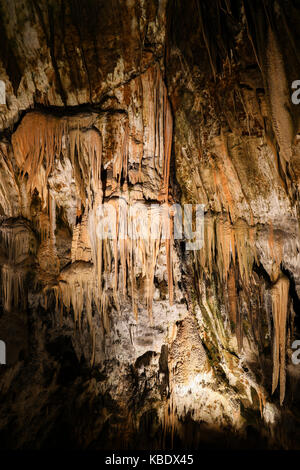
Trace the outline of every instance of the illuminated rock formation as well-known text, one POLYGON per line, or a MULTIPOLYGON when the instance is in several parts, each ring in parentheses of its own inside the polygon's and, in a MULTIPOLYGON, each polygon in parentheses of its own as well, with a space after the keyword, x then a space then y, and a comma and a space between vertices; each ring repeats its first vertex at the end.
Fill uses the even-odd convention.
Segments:
POLYGON ((292 360, 291 344, 299 336, 300 292, 299 208, 300 162, 299 134, 300 108, 291 101, 292 83, 300 77, 297 28, 300 13, 292 1, 203 1, 143 0, 33 1, 1 0, 0 80, 5 83, 6 105, 0 105, 0 340, 6 343, 7 366, 0 366, 0 447, 9 448, 148 448, 150 435, 153 448, 248 447, 299 448, 299 372, 292 360), (204 212, 203 247, 189 251, 185 231, 181 240, 174 236, 174 226, 181 221, 176 210, 186 204, 202 205, 204 212))

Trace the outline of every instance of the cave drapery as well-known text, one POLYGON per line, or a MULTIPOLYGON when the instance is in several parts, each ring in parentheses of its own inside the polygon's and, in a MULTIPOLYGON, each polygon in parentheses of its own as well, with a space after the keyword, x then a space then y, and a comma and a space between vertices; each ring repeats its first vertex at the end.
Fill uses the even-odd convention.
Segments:
POLYGON ((86 449, 135 448, 153 448, 206 447, 299 449, 299 366, 292 361, 293 342, 299 338, 300 292, 299 200, 300 180, 300 107, 292 99, 295 81, 300 80, 299 41, 300 3, 296 0, 109 0, 0 0, 0 81, 5 84, 5 104, 0 105, 0 338, 7 347, 7 365, 0 365, 0 448, 29 449, 66 447, 86 449), (174 215, 170 207, 201 204, 204 208, 203 248, 187 251, 185 241, 173 237, 174 215), (99 217, 99 206, 106 206, 106 221, 115 237, 100 239, 98 230, 105 225, 99 217), (138 237, 122 237, 120 202, 131 208, 122 223, 138 237), (154 238, 148 220, 154 214, 158 221, 154 238))

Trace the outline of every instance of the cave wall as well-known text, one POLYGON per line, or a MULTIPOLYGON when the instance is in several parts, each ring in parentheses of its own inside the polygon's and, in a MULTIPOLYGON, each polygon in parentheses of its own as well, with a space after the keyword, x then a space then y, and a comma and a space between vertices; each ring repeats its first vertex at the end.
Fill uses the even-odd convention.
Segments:
POLYGON ((168 448, 172 447, 299 448, 299 367, 292 362, 292 344, 299 334, 300 257, 299 252, 299 183, 300 169, 299 126, 300 108, 291 101, 292 83, 300 77, 297 27, 300 11, 296 1, 194 0, 189 2, 133 0, 43 1, 0 0, 0 79, 6 84, 6 104, 0 107, 0 236, 1 286, 0 339, 7 344, 7 366, 0 366, 0 448, 168 448), (188 251, 184 240, 164 239, 163 231, 172 224, 172 215, 163 211, 174 204, 204 204, 204 245, 200 250, 188 251), (108 211, 115 209, 119 218, 119 201, 139 208, 138 221, 130 212, 125 222, 141 231, 152 210, 160 214, 157 239, 147 229, 147 238, 100 240, 97 231, 104 224, 97 209, 105 203, 112 230, 116 224, 108 211))

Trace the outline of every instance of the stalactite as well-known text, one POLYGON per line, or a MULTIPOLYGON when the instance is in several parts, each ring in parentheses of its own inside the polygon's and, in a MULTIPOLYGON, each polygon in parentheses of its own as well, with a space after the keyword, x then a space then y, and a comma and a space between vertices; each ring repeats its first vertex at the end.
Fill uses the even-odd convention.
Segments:
POLYGON ((237 319, 237 299, 236 288, 235 275, 235 271, 233 267, 231 267, 229 271, 228 282, 228 295, 229 301, 230 315, 231 319, 235 326, 237 319))
MULTIPOLYGON (((120 311, 120 293, 124 299, 128 292, 131 297, 133 311, 137 319, 138 309, 138 297, 137 280, 141 277, 145 282, 146 304, 151 319, 152 313, 153 291, 155 271, 158 254, 163 247, 166 257, 166 265, 170 305, 174 298, 173 260, 173 216, 169 210, 169 183, 172 140, 172 115, 166 87, 163 81, 159 67, 154 65, 139 78, 139 90, 142 94, 144 125, 144 138, 145 152, 153 156, 155 168, 160 177, 161 186, 157 190, 157 200, 161 202, 160 218, 158 236, 152 240, 149 228, 146 238, 139 236, 134 240, 120 238, 118 231, 120 217, 117 199, 110 199, 116 211, 115 227, 110 227, 116 234, 115 240, 101 239, 97 236, 96 228, 99 221, 97 214, 98 207, 105 201, 102 185, 102 136, 100 131, 93 126, 94 118, 83 115, 76 117, 58 117, 35 112, 26 114, 13 136, 12 142, 16 160, 27 186, 27 190, 29 194, 36 190, 42 201, 42 210, 37 218, 37 227, 41 235, 41 244, 38 255, 40 266, 40 278, 49 283, 56 289, 55 284, 58 280, 60 288, 56 290, 56 294, 66 308, 73 307, 76 323, 80 324, 82 308, 86 310, 89 323, 92 327, 91 315, 93 304, 103 316, 108 326, 107 310, 111 287, 115 308, 120 311), (70 274, 65 270, 59 277, 55 243, 55 200, 48 191, 47 181, 55 167, 55 159, 64 157, 70 160, 73 168, 78 200, 79 215, 73 231, 70 274), (91 264, 91 269, 81 269, 79 263, 91 264), (74 265, 80 270, 77 277, 73 271, 74 265), (83 294, 83 285, 87 287, 87 295, 83 294), (163 233, 168 230, 168 236, 164 240, 163 233)), ((111 161, 112 178, 115 179, 117 195, 128 197, 129 138, 130 134, 128 118, 120 120, 122 141, 111 161)), ((125 222, 131 231, 136 229, 134 218, 130 214, 125 222)), ((139 172, 142 172, 142 158, 140 158, 139 172)))
POLYGON ((55 233, 56 223, 56 201, 48 189, 47 200, 47 211, 42 212, 39 217, 38 220, 41 236, 41 242, 38 251, 37 256, 39 264, 38 272, 39 274, 39 280, 47 291, 49 286, 55 285, 60 266, 59 258, 57 254, 55 233))
POLYGON ((257 260, 256 248, 255 246, 256 236, 254 227, 249 226, 244 220, 240 219, 233 223, 227 218, 219 216, 206 216, 204 224, 204 245, 202 249, 194 254, 198 271, 198 276, 202 277, 204 273, 209 276, 216 271, 218 274, 219 281, 223 286, 227 286, 228 298, 228 307, 229 315, 234 325, 237 338, 238 348, 241 351, 243 342, 243 330, 241 309, 239 305, 236 282, 234 272, 236 269, 238 274, 237 278, 241 287, 247 291, 251 285, 253 262, 257 260))
POLYGON ((276 281, 280 273, 280 266, 282 261, 283 255, 283 249, 282 242, 281 238, 277 236, 276 231, 274 235, 274 229, 272 223, 270 223, 269 230, 268 244, 269 252, 269 257, 272 262, 272 268, 270 274, 271 279, 274 283, 276 281))
POLYGON ((163 185, 162 192, 164 196, 165 202, 168 202, 169 188, 170 164, 171 157, 172 139, 172 132, 173 124, 172 115, 168 99, 166 87, 163 84, 163 102, 164 130, 164 148, 163 171, 163 185))
POLYGON ((7 217, 12 217, 16 216, 20 214, 20 191, 18 186, 16 180, 12 163, 10 160, 7 145, 1 142, 0 143, 0 204, 3 210, 7 217))
POLYGON ((279 381, 280 389, 280 404, 284 402, 286 376, 285 365, 286 343, 286 327, 288 308, 289 281, 287 277, 281 276, 271 290, 272 298, 272 311, 274 326, 273 358, 272 393, 274 393, 279 381))
POLYGON ((246 222, 240 219, 233 224, 227 219, 216 217, 206 217, 204 231, 204 245, 200 253, 195 253, 199 260, 200 264, 205 272, 212 273, 214 269, 214 264, 216 264, 220 279, 225 282, 228 277, 230 262, 234 263, 238 262, 239 273, 242 281, 248 284, 252 270, 253 261, 257 259, 255 244, 255 234, 253 228, 248 226, 246 222))
POLYGON ((24 305, 24 281, 25 273, 21 271, 17 271, 16 268, 10 265, 6 264, 1 267, 1 280, 2 286, 3 304, 5 311, 11 311, 11 309, 19 307, 20 302, 23 301, 23 307, 24 305))
POLYGON ((102 141, 99 132, 95 129, 82 130, 79 128, 70 130, 69 135, 69 153, 73 168, 76 184, 81 200, 85 205, 86 199, 90 207, 92 206, 92 202, 95 198, 99 201, 99 192, 102 196, 101 168, 102 164, 102 141))
POLYGON ((268 34, 268 46, 266 50, 266 71, 272 121, 277 140, 280 147, 281 169, 286 177, 286 162, 289 162, 292 154, 293 124, 291 116, 287 108, 287 103, 290 103, 290 94, 288 82, 286 76, 284 65, 284 60, 281 53, 277 38, 271 27, 269 27, 268 34))
POLYGON ((35 188, 39 193, 45 206, 47 199, 47 181, 53 167, 56 155, 59 155, 61 150, 62 138, 66 130, 66 121, 52 116, 34 112, 26 115, 12 137, 12 142, 14 154, 17 162, 24 176, 27 176, 27 184, 28 192, 33 192, 35 188))
POLYGON ((4 309, 9 311, 13 308, 17 308, 22 300, 24 307, 25 297, 24 282, 27 270, 26 263, 30 256, 36 254, 36 240, 27 222, 22 219, 16 219, 13 224, 10 221, 4 222, 0 225, 0 243, 3 247, 6 253, 7 262, 1 267, 1 287, 4 303, 4 309), (22 268, 22 263, 25 263, 25 267, 22 268))
POLYGON ((63 153, 65 145, 74 169, 75 179, 81 199, 85 202, 86 198, 91 196, 91 186, 92 182, 98 183, 101 178, 101 165, 102 143, 101 138, 97 130, 92 128, 85 131, 81 130, 92 117, 83 116, 78 118, 63 118, 37 112, 33 112, 26 115, 12 137, 12 146, 17 163, 24 177, 27 177, 27 189, 30 194, 36 189, 40 195, 44 208, 47 208, 48 196, 47 182, 55 163, 55 159, 63 153))
POLYGON ((216 244, 217 256, 217 260, 218 270, 220 274, 221 280, 225 281, 227 277, 230 264, 231 256, 234 252, 233 253, 233 248, 231 245, 231 225, 229 221, 218 221, 216 228, 216 238, 217 246, 216 244))
MULTIPOLYGON (((152 68, 142 76, 143 98, 148 111, 145 117, 145 122, 146 126, 145 135, 154 158, 154 166, 160 174, 162 170, 162 182, 158 199, 164 203, 169 203, 169 188, 170 166, 172 143, 172 136, 173 122, 171 110, 166 87, 163 82, 159 68, 157 66, 152 68)), ((166 243, 168 281, 169 297, 171 304, 173 300, 173 276, 171 267, 172 265, 172 251, 173 241, 171 237, 166 243)), ((166 223, 169 223, 169 216, 166 210, 166 223)))
POLYGON ((13 225, 9 222, 3 222, 0 226, 0 241, 4 246, 7 255, 8 261, 12 264, 16 264, 21 262, 27 257, 32 254, 36 254, 36 241, 34 236, 28 224, 24 220, 20 219, 15 221, 13 225))

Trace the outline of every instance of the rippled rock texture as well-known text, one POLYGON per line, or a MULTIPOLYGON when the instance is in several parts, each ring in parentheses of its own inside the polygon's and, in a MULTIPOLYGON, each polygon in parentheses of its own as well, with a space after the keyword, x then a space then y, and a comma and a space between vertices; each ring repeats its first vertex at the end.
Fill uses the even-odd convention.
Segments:
POLYGON ((300 150, 299 141, 300 107, 292 101, 293 82, 300 79, 298 24, 300 13, 296 0, 192 0, 184 3, 173 0, 0 0, 0 80, 5 83, 6 103, 0 106, 0 260, 1 274, 0 339, 7 344, 7 365, 0 365, 0 447, 9 449, 72 448, 80 449, 243 448, 300 448, 299 366, 292 359, 294 341, 299 339, 300 289, 299 218, 300 150), (174 225, 174 213, 167 210, 175 204, 202 204, 204 209, 204 244, 200 250, 187 250, 186 240, 164 235, 174 225), (121 224, 135 229, 137 237, 122 237, 121 224), (108 225, 114 237, 101 239, 98 232, 108 225), (148 224, 151 215, 157 216, 156 238, 148 224), (124 221, 119 202, 129 208, 124 221), (106 214, 98 214, 104 204, 106 214))

